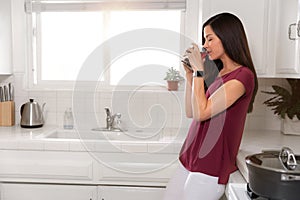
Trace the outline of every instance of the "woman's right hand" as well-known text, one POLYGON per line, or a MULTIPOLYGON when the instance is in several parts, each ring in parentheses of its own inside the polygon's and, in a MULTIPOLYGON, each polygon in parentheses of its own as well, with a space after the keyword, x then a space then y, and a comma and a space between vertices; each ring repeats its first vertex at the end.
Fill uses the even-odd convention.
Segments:
POLYGON ((186 77, 188 80, 193 78, 193 70, 191 70, 191 68, 187 65, 183 63, 182 63, 185 70, 186 76, 186 77))
POLYGON ((191 73, 192 75, 193 71, 187 64, 183 63, 182 63, 185 70, 186 74, 191 73))

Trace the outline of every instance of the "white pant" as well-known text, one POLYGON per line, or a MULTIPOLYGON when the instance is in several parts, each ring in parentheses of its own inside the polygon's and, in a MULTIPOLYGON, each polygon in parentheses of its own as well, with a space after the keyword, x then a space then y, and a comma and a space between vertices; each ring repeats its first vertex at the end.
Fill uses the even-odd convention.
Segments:
POLYGON ((217 200, 221 198, 224 193, 225 189, 225 185, 218 184, 218 177, 211 176, 201 173, 188 171, 180 162, 178 169, 175 171, 175 175, 171 178, 169 182, 165 193, 164 200, 217 200))

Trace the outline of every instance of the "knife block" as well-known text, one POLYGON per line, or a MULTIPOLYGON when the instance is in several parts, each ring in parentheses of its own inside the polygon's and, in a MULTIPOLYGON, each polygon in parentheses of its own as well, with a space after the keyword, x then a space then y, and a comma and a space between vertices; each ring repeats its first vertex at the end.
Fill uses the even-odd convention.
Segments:
POLYGON ((15 125, 15 102, 13 101, 7 101, 5 102, 0 102, 0 126, 11 126, 15 125))

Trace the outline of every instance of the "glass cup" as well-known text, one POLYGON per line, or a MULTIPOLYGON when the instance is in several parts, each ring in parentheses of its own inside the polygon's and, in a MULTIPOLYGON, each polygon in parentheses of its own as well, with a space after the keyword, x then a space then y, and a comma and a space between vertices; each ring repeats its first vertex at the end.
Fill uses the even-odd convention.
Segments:
MULTIPOLYGON (((192 67, 187 56, 184 56, 181 61, 183 63, 191 70, 193 71, 192 67)), ((206 48, 202 47, 200 51, 202 59, 203 57, 204 59, 207 54, 207 52, 206 48)))

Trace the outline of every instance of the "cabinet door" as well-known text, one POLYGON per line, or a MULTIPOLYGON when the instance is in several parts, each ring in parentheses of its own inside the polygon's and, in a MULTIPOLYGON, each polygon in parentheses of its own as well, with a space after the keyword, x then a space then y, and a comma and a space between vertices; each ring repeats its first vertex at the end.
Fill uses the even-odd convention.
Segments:
POLYGON ((12 45, 11 16, 11 1, 9 0, 1 0, 0 3, 0 54, 0 75, 3 74, 11 74, 12 72, 12 45))
POLYGON ((119 199, 126 200, 159 200, 163 199, 163 193, 164 195, 165 188, 144 187, 135 187, 115 186, 99 186, 98 190, 99 200, 121 200, 119 199))
POLYGON ((254 64, 258 75, 261 76, 268 76, 268 67, 269 63, 267 58, 268 52, 268 31, 269 23, 268 19, 269 9, 269 0, 225 0, 211 0, 207 1, 203 1, 203 18, 205 22, 209 17, 218 13, 224 12, 228 12, 234 14, 240 18, 243 23, 248 39, 248 41, 254 64))
MULTIPOLYGON (((81 182, 91 182, 93 179, 93 161, 89 153, 85 152, 66 152, 44 151, 15 151, 12 150, 8 151, 0 151, 0 175, 2 180, 9 181, 19 181, 28 182, 35 181, 35 182, 43 180, 45 182, 66 182, 70 183, 72 182, 76 183, 81 182)), ((29 145, 24 142, 19 144, 22 149, 21 145, 29 145)))
POLYGON ((278 1, 277 3, 278 9, 277 7, 278 12, 277 19, 278 20, 277 25, 278 32, 276 43, 277 43, 276 61, 276 72, 278 76, 285 77, 300 77, 300 69, 299 65, 300 65, 299 61, 300 57, 299 45, 300 35, 300 29, 299 31, 300 25, 299 18, 300 10, 299 6, 300 0, 290 0, 288 1, 278 1))
POLYGON ((96 200, 97 196, 97 186, 89 186, 69 185, 65 185, 43 184, 14 184, 6 183, 1 185, 1 200, 96 200))

